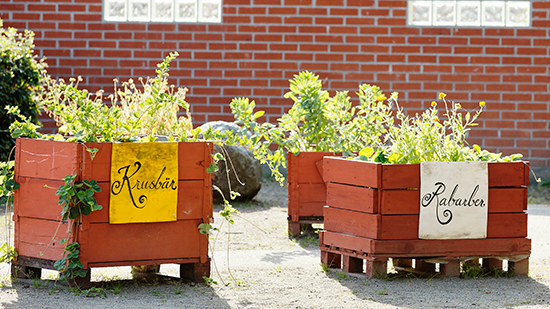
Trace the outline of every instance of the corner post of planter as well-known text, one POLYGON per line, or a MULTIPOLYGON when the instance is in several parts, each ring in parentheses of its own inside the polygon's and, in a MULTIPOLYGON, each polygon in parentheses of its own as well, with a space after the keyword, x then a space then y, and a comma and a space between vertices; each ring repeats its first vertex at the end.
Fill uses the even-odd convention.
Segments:
POLYGON ((448 263, 440 263, 440 272, 442 276, 447 277, 459 277, 460 275, 460 260, 456 259, 457 260, 449 260, 448 263))

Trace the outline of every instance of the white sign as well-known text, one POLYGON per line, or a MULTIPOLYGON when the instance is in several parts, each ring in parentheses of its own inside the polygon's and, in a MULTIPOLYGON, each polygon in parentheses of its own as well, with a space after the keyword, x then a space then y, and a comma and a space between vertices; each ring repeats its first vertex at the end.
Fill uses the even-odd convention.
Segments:
POLYGON ((421 174, 419 232, 419 239, 478 239, 487 237, 488 197, 488 171, 486 162, 421 162, 420 166, 421 174))

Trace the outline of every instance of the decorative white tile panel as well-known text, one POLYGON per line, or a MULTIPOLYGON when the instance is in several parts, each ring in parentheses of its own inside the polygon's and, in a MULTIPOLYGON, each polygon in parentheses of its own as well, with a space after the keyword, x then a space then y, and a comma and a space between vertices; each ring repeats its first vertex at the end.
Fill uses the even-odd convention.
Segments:
POLYGON ((530 18, 531 14, 530 9, 530 3, 523 1, 508 1, 506 4, 506 25, 513 27, 526 27, 530 26, 530 18))
POLYGON ((127 0, 106 0, 104 4, 104 19, 107 21, 127 21, 127 0))
POLYGON ((433 25, 444 26, 454 26, 456 23, 456 1, 433 1, 433 25))
POLYGON ((175 21, 182 22, 197 22, 197 8, 198 8, 196 0, 176 0, 176 8, 175 21))
POLYGON ((221 0, 199 0, 199 22, 221 22, 221 0))
POLYGON ((222 5, 222 0, 103 0, 103 15, 105 21, 126 22, 126 21, 135 22, 195 22, 221 23, 222 5))
POLYGON ((480 26, 481 22, 481 6, 480 1, 457 1, 457 26, 480 26))
POLYGON ((408 12, 409 24, 414 25, 431 25, 432 21, 431 22, 432 12, 432 1, 408 1, 408 12))
POLYGON ((505 26, 505 1, 482 1, 482 26, 505 26))
POLYGON ((173 22, 174 18, 174 4, 173 0, 152 0, 152 16, 151 20, 161 22, 173 22))
MULTIPOLYGON (((481 26, 492 27, 529 27, 531 16, 531 2, 528 0, 515 1, 507 0, 429 0, 410 0, 408 3, 408 15, 407 13, 408 24, 414 26, 452 26, 477 27, 481 26)), ((205 1, 215 1, 213 0, 202 0, 205 1)))
POLYGON ((129 5, 128 20, 131 21, 150 21, 151 15, 151 2, 148 0, 129 0, 129 5))

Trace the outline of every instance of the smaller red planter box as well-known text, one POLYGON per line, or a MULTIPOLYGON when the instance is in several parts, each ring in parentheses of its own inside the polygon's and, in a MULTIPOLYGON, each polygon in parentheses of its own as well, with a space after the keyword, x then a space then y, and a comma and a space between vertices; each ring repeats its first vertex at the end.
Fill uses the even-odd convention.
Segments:
POLYGON ((331 152, 302 152, 298 156, 288 152, 287 159, 287 169, 288 175, 287 179, 288 187, 288 213, 289 235, 299 236, 303 225, 309 225, 323 222, 323 208, 325 204, 326 188, 322 175, 323 170, 322 165, 324 156, 334 156, 335 154, 331 152))
POLYGON ((489 183, 489 193, 487 239, 423 240, 418 238, 418 230, 420 203, 420 164, 381 164, 349 160, 333 157, 325 157, 323 162, 324 178, 327 183, 327 205, 324 209, 324 227, 325 231, 321 233, 320 242, 323 263, 339 266, 341 255, 344 259, 343 264, 344 269, 351 272, 362 271, 362 259, 367 260, 367 275, 386 274, 386 262, 389 258, 402 260, 405 266, 410 266, 410 258, 418 258, 417 268, 429 269, 421 258, 441 261, 442 274, 450 276, 459 274, 461 260, 478 257, 485 258, 484 265, 490 268, 498 267, 500 260, 505 258, 509 263, 509 269, 514 269, 516 275, 523 275, 527 274, 531 243, 527 236, 527 193, 529 167, 525 162, 488 163, 489 183))
MULTIPOLYGON (((211 174, 205 172, 211 161, 208 143, 179 143, 177 221, 148 223, 109 224, 109 206, 111 153, 112 143, 90 143, 86 144, 19 138, 16 145, 15 181, 21 185, 15 194, 14 205, 15 237, 14 241, 18 259, 11 265, 15 275, 23 276, 31 272, 39 276, 42 268, 54 269, 53 263, 62 258, 65 245, 59 243, 61 239, 70 237, 69 243, 76 240, 80 245, 80 259, 86 269, 110 266, 148 265, 171 263, 180 264, 181 276, 197 281, 210 274, 210 260, 208 256, 208 237, 199 233, 198 225, 212 219, 212 191, 211 174), (96 180, 103 191, 95 194, 97 203, 104 208, 83 217, 81 226, 70 235, 71 223, 60 221, 61 207, 58 203, 57 188, 64 183, 62 178, 77 173, 77 180, 96 180), (98 148, 96 156, 92 160, 86 148, 98 148)), ((81 282, 85 285, 89 283, 90 270, 87 277, 81 282)))

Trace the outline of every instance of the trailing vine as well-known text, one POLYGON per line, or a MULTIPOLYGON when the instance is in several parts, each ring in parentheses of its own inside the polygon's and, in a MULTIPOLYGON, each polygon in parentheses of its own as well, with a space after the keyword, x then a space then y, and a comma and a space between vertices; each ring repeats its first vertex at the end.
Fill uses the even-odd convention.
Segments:
MULTIPOLYGON (((69 220, 73 220, 73 231, 78 231, 78 226, 83 216, 87 216, 94 211, 101 210, 102 206, 97 204, 94 194, 101 191, 101 189, 95 180, 84 180, 81 182, 75 182, 76 174, 72 175, 68 175, 63 178, 64 184, 59 187, 56 193, 59 198, 59 205, 63 205, 61 213, 61 221, 69 220)), ((79 258, 79 252, 80 244, 75 241, 65 247, 64 252, 64 257, 54 263, 54 267, 60 274, 60 279, 69 282, 78 277, 86 277, 87 271, 82 269, 83 265, 79 258)), ((69 239, 63 239, 60 243, 66 243, 69 239)))

